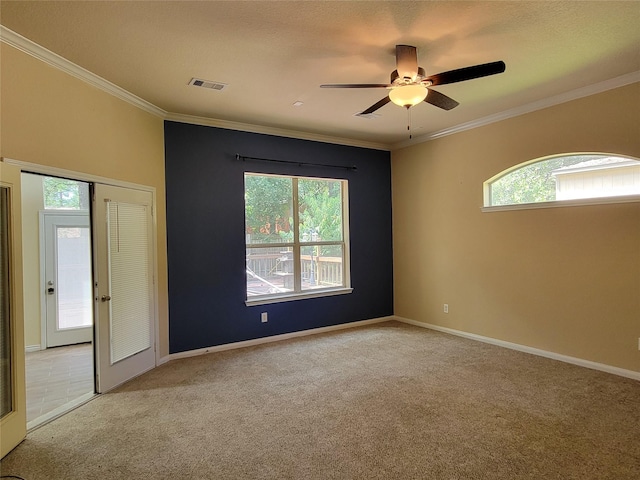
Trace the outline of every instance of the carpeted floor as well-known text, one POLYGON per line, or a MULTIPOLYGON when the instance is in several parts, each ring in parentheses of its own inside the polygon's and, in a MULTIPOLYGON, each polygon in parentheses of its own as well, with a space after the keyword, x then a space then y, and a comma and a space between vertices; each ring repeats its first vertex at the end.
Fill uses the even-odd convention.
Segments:
POLYGON ((640 479, 640 382, 395 322, 381 324, 173 361, 148 373, 29 434, 28 438, 1 462, 1 475, 18 475, 27 480, 50 479, 578 479, 640 479))

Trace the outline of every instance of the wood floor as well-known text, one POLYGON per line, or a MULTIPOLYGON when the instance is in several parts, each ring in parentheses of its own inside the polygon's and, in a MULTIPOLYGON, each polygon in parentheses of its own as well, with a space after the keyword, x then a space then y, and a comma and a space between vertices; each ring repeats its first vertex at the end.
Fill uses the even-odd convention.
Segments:
POLYGON ((63 411, 68 407, 72 407, 81 398, 94 393, 93 346, 89 343, 52 348, 26 354, 27 417, 27 423, 30 428, 63 411))

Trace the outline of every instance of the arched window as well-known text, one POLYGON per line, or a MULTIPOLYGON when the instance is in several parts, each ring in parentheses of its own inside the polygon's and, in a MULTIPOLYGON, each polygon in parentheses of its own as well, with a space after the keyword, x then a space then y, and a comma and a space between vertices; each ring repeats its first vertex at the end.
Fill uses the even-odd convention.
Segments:
POLYGON ((631 157, 609 154, 580 153, 550 156, 523 163, 501 172, 484 183, 485 207, 515 205, 562 201, 577 201, 587 199, 600 199, 609 197, 640 196, 640 161, 631 157))

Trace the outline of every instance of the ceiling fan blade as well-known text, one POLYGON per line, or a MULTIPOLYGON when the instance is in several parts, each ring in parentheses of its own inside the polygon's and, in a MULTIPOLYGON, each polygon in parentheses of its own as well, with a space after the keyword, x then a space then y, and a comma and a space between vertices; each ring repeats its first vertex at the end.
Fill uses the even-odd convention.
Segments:
POLYGON ((396 45, 396 59, 397 71, 400 78, 404 78, 407 77, 415 80, 418 70, 417 51, 416 47, 407 45, 396 45))
POLYGON ((444 72, 427 77, 424 79, 430 81, 433 86, 448 84, 464 81, 487 76, 497 74, 504 72, 506 67, 504 61, 498 61, 485 64, 477 65, 444 72))
POLYGON ((324 84, 319 86, 322 88, 389 88, 392 86, 389 84, 324 84))
POLYGON ((427 103, 448 111, 458 106, 460 104, 451 98, 443 94, 432 89, 428 89, 429 91, 427 96, 424 101, 427 103))
POLYGON ((367 109, 357 115, 363 115, 370 114, 374 112, 383 106, 390 102, 390 100, 389 96, 387 96, 382 99, 367 109))

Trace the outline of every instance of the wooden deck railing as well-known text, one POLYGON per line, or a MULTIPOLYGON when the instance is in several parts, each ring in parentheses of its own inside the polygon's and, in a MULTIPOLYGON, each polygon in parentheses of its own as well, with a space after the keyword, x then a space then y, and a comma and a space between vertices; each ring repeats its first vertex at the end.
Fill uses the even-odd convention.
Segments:
POLYGON ((320 257, 305 255, 301 255, 302 273, 302 279, 308 281, 311 285, 320 286, 339 286, 343 284, 342 269, 342 257, 320 257))
MULTIPOLYGON (((310 286, 341 286, 343 282, 342 257, 338 257, 301 255, 302 276, 303 284, 310 286)), ((247 267, 257 275, 264 278, 270 278, 279 277, 281 282, 283 274, 288 274, 293 272, 293 266, 286 252, 282 252, 274 253, 252 254, 247 257, 247 267)))

